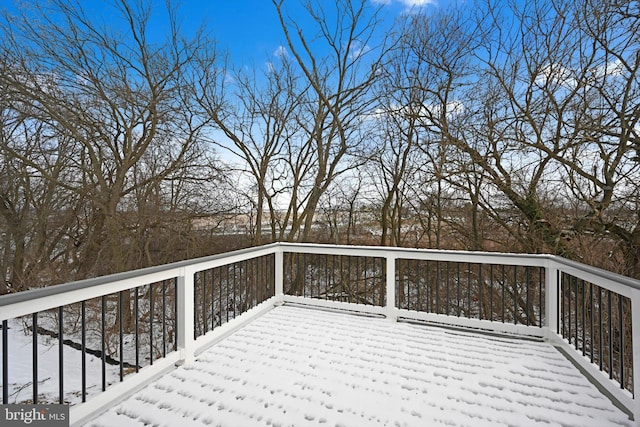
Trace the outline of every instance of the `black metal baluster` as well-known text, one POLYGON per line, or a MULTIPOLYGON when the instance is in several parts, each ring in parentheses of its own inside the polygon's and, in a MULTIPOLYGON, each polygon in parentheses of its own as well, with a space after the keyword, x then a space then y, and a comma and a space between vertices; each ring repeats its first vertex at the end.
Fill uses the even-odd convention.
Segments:
POLYGON ((493 322, 493 293, 494 287, 493 276, 493 271, 494 265, 490 263, 489 280, 489 289, 490 293, 489 298, 490 305, 489 316, 489 320, 493 322))
MULTIPOLYGON (((289 278, 290 282, 288 283, 290 291, 291 292, 295 292, 295 289, 293 289, 294 282, 294 278, 293 261, 294 253, 286 253, 285 256, 284 260, 289 262, 286 263, 289 265, 289 278)), ((286 290, 286 285, 285 288, 286 290)))
POLYGON ((527 266, 525 270, 525 274, 526 298, 526 325, 530 327, 530 316, 529 316, 531 311, 530 300, 530 271, 531 267, 527 266))
POLYGON ((565 273, 559 273, 559 279, 560 293, 558 296, 559 300, 559 304, 560 316, 558 322, 561 327, 561 334, 564 339, 566 336, 566 331, 565 310, 566 300, 565 277, 565 273))
POLYGON ((482 320, 483 318, 483 285, 482 268, 483 264, 478 264, 478 319, 482 320))
POLYGON ((426 312, 430 313, 431 311, 432 313, 432 300, 431 289, 432 282, 431 284, 430 267, 430 262, 431 261, 427 260, 425 261, 426 265, 425 271, 426 285, 426 292, 427 296, 426 307, 426 312))
POLYGON ((586 288, 585 281, 583 280, 581 281, 582 287, 581 285, 582 297, 582 330, 581 337, 582 341, 581 343, 582 351, 582 355, 585 356, 586 354, 586 288))
POLYGON ((2 390, 2 404, 8 404, 8 366, 9 362, 8 351, 8 324, 7 320, 3 320, 2 323, 2 381, 3 385, 2 390))
POLYGON ((446 290, 446 315, 450 315, 450 263, 448 260, 446 263, 446 268, 445 272, 446 276, 446 286, 445 284, 446 290))
POLYGON ((539 267, 538 274, 538 293, 539 299, 538 304, 538 326, 542 327, 543 326, 542 319, 543 309, 545 308, 543 304, 543 279, 544 269, 543 267, 539 267))
POLYGON ((360 293, 360 257, 356 257, 355 259, 356 263, 356 268, 355 266, 356 272, 356 283, 355 296, 355 300, 356 304, 361 302, 359 297, 360 293))
POLYGON ((64 403, 64 347, 63 312, 63 308, 61 305, 58 309, 58 346, 59 360, 58 358, 59 366, 59 403, 62 404, 64 403))
POLYGON ((246 277, 244 273, 244 265, 246 261, 245 260, 238 263, 238 286, 237 293, 238 291, 236 306, 237 304, 238 314, 242 314, 244 312, 243 307, 244 309, 244 297, 246 288, 244 285, 244 281, 246 277))
POLYGON ((135 288, 134 301, 135 323, 135 367, 136 373, 138 373, 140 364, 139 359, 139 296, 138 287, 135 288))
POLYGON ((611 290, 607 290, 607 300, 608 308, 607 306, 608 314, 608 337, 609 367, 608 365, 609 371, 609 378, 613 380, 613 333, 612 310, 612 294, 611 290))
POLYGON ((223 320, 224 316, 226 299, 226 294, 224 290, 227 288, 223 286, 224 280, 223 273, 227 266, 221 266, 216 268, 218 276, 218 299, 219 321, 219 326, 223 325, 226 320, 223 320))
POLYGON ((574 336, 575 340, 574 345, 577 351, 579 346, 578 339, 578 314, 580 313, 580 309, 578 307, 578 300, 579 296, 578 289, 578 278, 574 276, 573 281, 575 290, 575 294, 574 305, 575 313, 574 317, 576 321, 576 324, 574 330, 574 336))
POLYGON ((339 266, 339 275, 341 284, 341 288, 340 301, 344 302, 345 293, 344 272, 344 256, 340 255, 339 256, 339 261, 340 259, 339 266))
MULTIPOLYGON (((178 279, 173 277, 173 298, 174 302, 173 307, 174 312, 173 313, 174 325, 173 334, 174 336, 173 351, 177 351, 178 347, 178 295, 177 297, 178 291, 178 279)), ((213 300, 213 295, 212 298, 213 300)))
POLYGON ((416 272, 416 311, 423 311, 422 307, 421 294, 421 285, 422 281, 421 270, 421 261, 419 260, 415 260, 416 272))
POLYGON ((123 340, 124 336, 123 325, 123 291, 118 292, 118 301, 119 333, 119 372, 120 382, 122 382, 124 376, 123 367, 124 349, 123 340))
POLYGON ((365 304, 370 304, 370 301, 374 300, 372 299, 374 298, 368 299, 370 298, 369 293, 369 288, 367 285, 367 261, 368 257, 364 257, 363 264, 364 262, 363 270, 364 268, 364 273, 363 278, 364 282, 363 283, 364 288, 365 304))
POLYGON ((33 404, 38 404, 38 320, 38 313, 36 312, 32 314, 32 372, 33 394, 33 404))
POLYGON ((102 295, 101 298, 101 371, 102 391, 106 391, 106 345, 105 341, 106 327, 106 296, 102 295))
POLYGON ((228 324, 229 318, 229 280, 230 282, 229 275, 230 275, 228 266, 224 266, 225 276, 225 305, 226 321, 228 324))
MULTIPOLYGON (((404 275, 400 274, 401 282, 404 280, 405 298, 405 308, 411 309, 412 297, 413 296, 412 289, 413 286, 411 270, 412 266, 411 265, 412 260, 408 259, 402 261, 402 265, 404 268, 399 271, 404 271, 404 275)), ((400 305, 400 301, 398 300, 397 308, 402 308, 400 305)))
POLYGON ((223 312, 223 290, 222 286, 223 280, 222 271, 222 267, 218 267, 217 269, 218 273, 218 281, 219 293, 218 297, 219 303, 218 301, 219 317, 219 326, 223 325, 222 324, 223 312))
POLYGON ((468 307, 467 316, 465 317, 470 318, 471 316, 471 274, 472 276, 471 267, 471 263, 467 263, 468 272, 467 277, 467 301, 468 307))
POLYGON ((86 402, 86 363, 86 302, 82 300, 81 305, 81 367, 82 371, 81 373, 82 403, 86 402))
MULTIPOLYGON (((207 310, 207 298, 206 293, 207 285, 206 274, 206 270, 199 273, 202 277, 202 308, 201 306, 202 313, 203 331, 203 335, 207 333, 208 331, 207 310)), ((164 293, 164 280, 163 282, 163 295, 164 293)), ((164 308, 163 309, 163 316, 164 314, 164 308)), ((164 306, 164 301, 162 305, 164 306)), ((163 297, 164 299, 164 294, 163 297)), ((163 327, 164 329, 164 324, 163 327)))
POLYGON ((351 262, 352 258, 351 256, 347 256, 347 274, 345 282, 348 288, 347 299, 348 303, 352 303, 352 289, 351 284, 352 266, 351 262))
POLYGON ((461 315, 461 285, 460 287, 461 281, 461 267, 459 262, 456 262, 457 272, 456 292, 457 296, 457 316, 460 317, 461 315))
POLYGON ((624 338, 623 305, 623 298, 621 294, 617 294, 618 304, 619 336, 619 350, 620 388, 624 389, 625 376, 624 375, 624 338))
POLYGON ((590 362, 593 363, 594 361, 594 315, 593 289, 594 285, 593 283, 589 283, 589 306, 590 328, 590 343, 591 341, 590 350, 590 362))
POLYGON ((211 291, 211 329, 213 332, 213 330, 216 326, 216 307, 214 295, 215 295, 214 291, 215 279, 215 269, 211 268, 213 269, 209 270, 211 273, 211 287, 210 285, 211 291))
POLYGON ((198 318, 204 316, 204 311, 201 316, 198 311, 202 309, 201 304, 197 303, 202 299, 198 300, 198 292, 200 280, 200 272, 193 273, 193 303, 192 301, 193 309, 193 326, 194 340, 201 335, 201 324, 198 318))
POLYGON ((243 282, 242 278, 244 278, 243 289, 241 293, 245 299, 243 300, 241 299, 241 308, 242 312, 246 311, 248 307, 248 260, 244 260, 243 265, 240 270, 241 280, 239 281, 243 282))
POLYGON ((603 332, 602 309, 602 288, 598 287, 598 304, 599 318, 598 316, 599 338, 598 342, 599 344, 599 350, 598 354, 599 358, 599 368, 601 372, 603 369, 603 332))
POLYGON ((275 255, 271 255, 270 258, 270 262, 268 266, 269 272, 269 293, 268 297, 276 295, 275 294, 275 255))
POLYGON ((258 258, 255 271, 256 272, 254 284, 254 293, 255 305, 256 305, 262 302, 260 295, 260 290, 262 286, 260 284, 265 276, 263 266, 264 264, 265 256, 258 258))
POLYGON ((519 322, 518 309, 518 285, 517 270, 517 266, 515 265, 513 266, 514 272, 513 297, 514 299, 514 324, 517 324, 519 322))
POLYGON ((572 285, 573 281, 573 276, 569 276, 568 281, 568 335, 568 339, 569 343, 571 343, 572 337, 572 312, 573 314, 572 305, 572 301, 573 289, 572 285))
POLYGON ((261 256, 256 262, 254 269, 253 295, 254 301, 254 306, 255 306, 262 302, 259 297, 260 289, 260 284, 264 276, 262 267, 264 262, 265 256, 261 256))
POLYGON ((502 323, 505 323, 506 293, 506 266, 504 263, 502 266, 501 289, 502 293, 501 314, 502 323))
POLYGON ((564 312, 564 305, 563 292, 564 290, 562 282, 563 278, 563 274, 558 270, 556 270, 556 287, 557 291, 556 310, 556 332, 560 334, 560 329, 561 323, 563 327, 562 334, 564 334, 564 318, 563 320, 564 312))
POLYGON ((435 293, 436 297, 435 301, 436 307, 435 309, 437 314, 440 314, 440 288, 439 290, 440 282, 440 266, 439 261, 436 261, 435 270, 436 268, 435 276, 436 274, 435 281, 435 293))
MULTIPOLYGON (((166 280, 163 280, 162 283, 162 339, 163 353, 163 357, 166 357, 166 280)), ((203 298, 206 294, 205 282, 203 279, 203 298)), ((206 333, 207 323, 205 317, 204 322, 205 333, 206 333)), ((204 316, 205 310, 203 306, 203 316, 204 316)))
POLYGON ((233 318, 235 319, 237 316, 237 311, 236 313, 237 305, 237 263, 233 263, 233 298, 232 302, 233 306, 233 318))
MULTIPOLYGON (((155 311, 153 295, 153 284, 149 284, 149 343, 150 361, 150 365, 153 365, 154 358, 153 345, 153 327, 155 311)), ((194 336, 195 334, 195 329, 198 328, 194 328, 194 336)), ((195 335, 194 338, 195 340, 195 335)))
POLYGON ((324 254, 325 264, 325 287, 324 292, 325 300, 329 299, 328 298, 328 293, 330 286, 328 262, 328 254, 324 254))
POLYGON ((403 277, 403 271, 405 271, 404 264, 405 260, 401 259, 397 259, 396 264, 396 269, 398 278, 397 279, 397 286, 396 299, 395 303, 397 308, 407 308, 401 306, 401 295, 402 293, 406 294, 404 299, 408 302, 408 295, 407 282, 405 277, 406 273, 403 277), (402 292, 399 291, 402 290, 402 292))
MULTIPOLYGON (((411 303, 415 306, 415 302, 412 298, 415 292, 412 292, 412 290, 415 286, 412 279, 412 264, 413 260, 409 259, 405 259, 402 263, 405 273, 403 277, 404 279, 405 299, 406 309, 411 310, 411 303)), ((399 304, 398 308, 402 308, 399 304)))
POLYGON ((253 308, 252 301, 253 296, 251 283, 255 283, 255 279, 251 279, 251 274, 253 270, 254 263, 258 260, 254 258, 253 259, 245 261, 245 266, 246 268, 244 276, 245 276, 245 294, 246 298, 245 305, 245 311, 249 309, 253 308))

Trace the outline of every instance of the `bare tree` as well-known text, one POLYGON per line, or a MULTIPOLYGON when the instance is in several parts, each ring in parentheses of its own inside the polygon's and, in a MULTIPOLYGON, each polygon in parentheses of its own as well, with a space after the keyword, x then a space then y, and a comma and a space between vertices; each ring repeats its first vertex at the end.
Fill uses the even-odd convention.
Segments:
POLYGON ((232 73, 227 66, 216 68, 216 64, 202 60, 197 85, 201 104, 226 138, 218 138, 217 143, 221 148, 229 151, 244 163, 243 172, 249 177, 251 190, 246 197, 255 210, 254 243, 262 244, 262 226, 265 221, 269 222, 272 242, 283 238, 288 223, 279 217, 280 201, 284 194, 291 193, 291 172, 287 167, 287 155, 290 142, 299 131, 297 115, 308 88, 296 74, 286 56, 271 58, 264 73, 257 75, 255 70, 249 74, 243 69, 232 73))
POLYGON ((304 2, 304 9, 315 25, 316 35, 302 28, 286 14, 285 0, 273 0, 286 41, 286 48, 310 88, 298 119, 302 128, 295 151, 290 149, 289 164, 294 173, 291 203, 286 215, 292 219, 287 240, 309 240, 317 208, 323 194, 330 186, 336 177, 358 166, 366 157, 368 139, 360 125, 362 116, 369 111, 373 101, 372 92, 373 84, 377 78, 384 52, 384 45, 373 37, 378 26, 377 12, 368 8, 368 2, 363 0, 339 0, 329 5, 323 2, 304 2), (327 14, 325 7, 331 8, 331 12, 327 14))
POLYGON ((65 165, 65 173, 60 175, 55 167, 43 161, 41 153, 28 154, 17 140, 3 141, 3 150, 47 182, 72 194, 81 202, 77 217, 79 225, 73 238, 76 248, 74 264, 78 278, 138 267, 139 257, 129 257, 128 246, 136 242, 128 237, 132 229, 144 227, 140 217, 145 211, 141 204, 153 204, 165 211, 171 204, 152 199, 154 195, 170 195, 170 182, 177 177, 184 178, 186 170, 197 165, 203 166, 203 132, 209 120, 200 113, 191 91, 187 88, 195 55, 209 43, 200 33, 188 40, 181 36, 175 7, 167 5, 167 36, 162 40, 153 40, 149 30, 152 11, 150 2, 119 0, 113 3, 113 25, 120 25, 123 32, 96 21, 74 0, 56 0, 45 3, 36 2, 20 14, 6 15, 0 28, 2 36, 1 56, 7 65, 0 79, 17 114, 47 128, 49 139, 41 149, 65 165))
MULTIPOLYGON (((486 185, 482 195, 471 199, 516 239, 521 250, 554 252, 569 257, 578 257, 570 241, 571 234, 587 232, 616 239, 625 255, 626 274, 637 275, 637 219, 629 215, 637 199, 639 164, 634 159, 638 145, 638 21, 631 1, 607 5, 586 0, 577 2, 558 0, 502 5, 486 2, 474 14, 453 16, 439 23, 428 17, 417 17, 417 25, 407 34, 414 39, 411 50, 427 64, 420 89, 429 94, 430 104, 439 107, 425 109, 425 131, 428 136, 460 151, 460 165, 474 165, 468 170, 476 174, 481 170, 486 185), (435 32, 447 28, 448 38, 432 37, 435 32), (460 105, 459 113, 446 114, 448 106, 460 105), (570 216, 566 210, 573 200, 579 204, 570 216)), ((449 178, 451 184, 464 182, 449 178)))
POLYGON ((271 240, 304 241, 310 239, 319 203, 336 178, 366 161, 367 141, 360 125, 361 116, 366 113, 372 101, 371 90, 382 53, 382 46, 372 45, 377 23, 376 11, 369 8, 367 1, 338 1, 328 5, 322 2, 303 2, 300 12, 310 18, 313 24, 301 29, 289 16, 284 1, 273 1, 286 42, 269 58, 264 72, 231 71, 229 64, 201 63, 199 83, 200 101, 223 134, 218 143, 242 161, 245 172, 250 182, 248 195, 256 209, 254 242, 262 242, 262 223, 269 223, 271 240), (326 13, 325 7, 330 7, 333 13, 326 13))

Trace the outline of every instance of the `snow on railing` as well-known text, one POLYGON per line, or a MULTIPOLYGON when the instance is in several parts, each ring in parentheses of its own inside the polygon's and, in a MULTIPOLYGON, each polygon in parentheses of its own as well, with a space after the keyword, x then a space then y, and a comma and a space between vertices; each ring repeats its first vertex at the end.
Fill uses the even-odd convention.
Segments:
POLYGON ((183 363, 272 307, 283 302, 359 312, 400 320, 424 321, 548 339, 576 362, 627 410, 640 420, 640 375, 640 282, 555 256, 281 243, 15 294, 0 296, 2 371, 2 403, 70 402, 72 424, 80 423, 172 366, 183 363))

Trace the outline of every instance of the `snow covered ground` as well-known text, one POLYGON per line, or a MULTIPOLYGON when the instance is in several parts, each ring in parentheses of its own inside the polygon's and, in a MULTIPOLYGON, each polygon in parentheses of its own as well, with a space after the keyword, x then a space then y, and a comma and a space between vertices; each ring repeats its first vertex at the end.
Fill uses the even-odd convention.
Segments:
POLYGON ((87 424, 94 427, 129 426, 409 426, 531 426, 633 426, 632 422, 604 396, 568 361, 548 343, 477 334, 472 332, 446 329, 289 306, 276 308, 203 353, 195 360, 165 375, 87 424))
MULTIPOLYGON (((31 331, 26 328, 29 323, 25 323, 18 319, 14 319, 9 323, 8 334, 8 354, 9 362, 8 389, 9 403, 31 403, 33 399, 33 371, 32 367, 33 337, 31 331)), ((59 340, 46 335, 39 334, 37 343, 38 389, 38 397, 39 403, 59 403, 59 340)), ((81 352, 69 346, 63 345, 63 354, 64 402, 73 404, 79 403, 82 397, 81 352)), ((101 358, 87 354, 86 358, 87 370, 86 387, 88 400, 93 395, 100 393, 102 388, 101 369, 101 358)), ((106 365, 106 379, 108 385, 119 381, 119 366, 106 365)), ((0 354, 2 351, 2 343, 0 339, 0 354)), ((0 385, 2 376, 0 372, 0 385)))

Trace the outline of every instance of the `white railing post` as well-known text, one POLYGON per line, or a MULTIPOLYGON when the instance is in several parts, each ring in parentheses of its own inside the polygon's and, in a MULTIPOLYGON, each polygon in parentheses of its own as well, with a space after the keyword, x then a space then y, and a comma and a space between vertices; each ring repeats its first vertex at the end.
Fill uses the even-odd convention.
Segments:
POLYGON ((634 405, 633 410, 634 419, 638 425, 640 422, 640 289, 633 289, 631 294, 632 336, 633 383, 633 395, 634 399, 633 404, 634 405))
POLYGON ((546 320, 544 326, 548 329, 548 333, 555 334, 559 332, 557 329, 558 321, 558 302, 559 294, 558 269, 555 260, 550 260, 545 267, 545 316, 546 320))
POLYGON ((396 255, 391 253, 387 252, 386 255, 386 301, 385 310, 387 319, 393 321, 397 321, 398 313, 398 309, 396 306, 396 255))
POLYGON ((178 326, 177 330, 178 334, 178 348, 181 362, 187 362, 193 359, 195 347, 194 332, 194 271, 190 268, 181 268, 178 278, 178 292, 177 296, 178 300, 178 326))
POLYGON ((276 304, 282 304, 284 300, 284 261, 283 250, 281 246, 279 246, 274 250, 275 258, 274 262, 275 264, 274 268, 275 292, 276 304))

